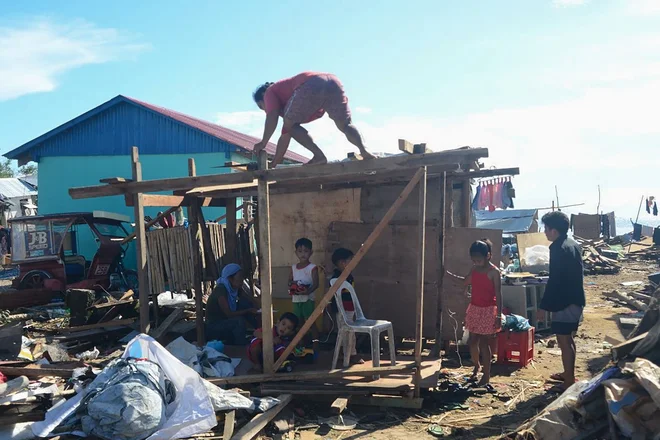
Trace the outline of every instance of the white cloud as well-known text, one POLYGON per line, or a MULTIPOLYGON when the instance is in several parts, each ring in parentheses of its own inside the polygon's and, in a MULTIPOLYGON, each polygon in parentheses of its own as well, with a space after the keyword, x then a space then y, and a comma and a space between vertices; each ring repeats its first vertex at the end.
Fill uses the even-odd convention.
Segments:
POLYGON ((86 65, 103 63, 132 56, 146 49, 148 45, 138 43, 134 37, 114 28, 101 28, 91 23, 79 20, 63 24, 58 24, 46 19, 39 19, 33 22, 7 26, 0 26, 0 101, 13 99, 26 94, 53 91, 57 86, 57 78, 67 71, 86 65))
POLYGON ((372 108, 368 107, 364 107, 358 106, 353 109, 354 112, 360 114, 371 114, 372 112, 372 108))
POLYGON ((589 0, 553 0, 553 5, 557 7, 570 7, 577 6, 585 4, 589 0))

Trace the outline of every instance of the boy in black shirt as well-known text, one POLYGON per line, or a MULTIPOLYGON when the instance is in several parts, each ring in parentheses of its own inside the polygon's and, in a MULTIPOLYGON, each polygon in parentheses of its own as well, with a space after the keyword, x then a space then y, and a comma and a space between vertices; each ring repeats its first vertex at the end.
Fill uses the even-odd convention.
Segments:
POLYGON ((552 320, 551 329, 557 336, 557 341, 562 353, 563 373, 551 375, 551 379, 564 382, 560 387, 564 390, 571 386, 575 381, 575 371, 576 350, 574 336, 582 319, 583 309, 586 304, 583 283, 583 270, 582 251, 579 245, 567 236, 570 223, 568 218, 564 213, 556 211, 544 215, 542 219, 547 239, 552 242, 550 246, 550 276, 539 308, 552 312, 552 320))

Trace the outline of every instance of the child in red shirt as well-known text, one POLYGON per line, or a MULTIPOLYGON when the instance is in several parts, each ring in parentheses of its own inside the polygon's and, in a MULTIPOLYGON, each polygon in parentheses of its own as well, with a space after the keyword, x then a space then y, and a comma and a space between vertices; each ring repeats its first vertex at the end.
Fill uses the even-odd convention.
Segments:
MULTIPOLYGON (((298 318, 294 313, 286 312, 281 316, 277 325, 273 327, 273 349, 275 354, 274 358, 278 359, 294 335, 299 323, 298 318)), ((254 365, 254 370, 263 371, 263 330, 260 328, 254 331, 254 337, 251 341, 248 347, 248 358, 254 365)))
POLYGON ((483 366, 483 375, 477 386, 489 386, 492 354, 490 343, 501 328, 501 312, 502 308, 501 289, 501 275, 498 268, 491 263, 492 252, 492 244, 488 239, 475 241, 471 246, 469 251, 473 264, 468 276, 464 278, 466 288, 471 284, 471 300, 466 312, 465 327, 471 333, 469 342, 471 358, 474 365, 472 379, 476 378, 482 364, 483 366))

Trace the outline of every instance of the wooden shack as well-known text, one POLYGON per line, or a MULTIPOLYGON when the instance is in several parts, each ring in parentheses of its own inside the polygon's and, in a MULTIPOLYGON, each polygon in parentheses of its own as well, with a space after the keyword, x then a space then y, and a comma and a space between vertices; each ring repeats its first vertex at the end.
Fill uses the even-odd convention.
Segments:
MULTIPOLYGON (((410 338, 415 340, 416 393, 419 393, 419 374, 423 339, 450 341, 461 337, 462 321, 467 304, 462 285, 445 272, 466 274, 471 264, 467 249, 472 241, 485 237, 493 240, 495 260, 500 256, 501 231, 471 229, 471 178, 518 174, 518 168, 483 169, 479 161, 489 156, 486 148, 465 148, 434 153, 400 140, 402 154, 373 160, 358 160, 310 166, 289 166, 268 170, 265 155, 260 156, 258 170, 245 169, 228 174, 195 176, 194 163, 190 163, 190 177, 142 181, 137 147, 133 152, 133 179, 104 179, 105 185, 70 189, 73 198, 99 197, 122 194, 135 208, 136 218, 142 218, 141 210, 145 204, 188 208, 193 237, 200 243, 205 240, 205 222, 199 220, 202 206, 226 206, 228 230, 226 245, 229 253, 235 242, 231 230, 236 228, 236 207, 242 205, 245 198, 257 196, 257 217, 261 303, 263 311, 273 311, 273 303, 281 313, 289 301, 287 281, 289 268, 294 262, 294 242, 302 236, 314 242, 314 262, 331 271, 330 254, 339 246, 355 251, 355 257, 334 288, 321 287, 314 316, 318 318, 340 284, 352 270, 360 301, 367 316, 392 321, 397 339, 410 338), (173 195, 150 195, 145 193, 171 191, 173 195)), ((141 328, 144 333, 149 329, 149 293, 146 274, 146 247, 144 223, 138 222, 136 226, 140 280, 141 328)), ((273 375, 284 359, 274 362, 272 350, 264 350, 265 375, 254 379, 264 380, 273 375)), ((198 343, 203 342, 203 318, 201 297, 197 294, 198 343)), ((273 313, 262 313, 262 328, 272 328, 273 313)), ((285 354, 289 352, 309 328, 310 322, 301 329, 285 354)), ((399 369, 392 366, 370 369, 383 375, 399 369)), ((194 262, 198 273, 205 256, 196 255, 194 262)), ((269 346, 270 333, 264 334, 264 347, 269 346)), ((201 293, 201 278, 198 274, 195 285, 201 293)))

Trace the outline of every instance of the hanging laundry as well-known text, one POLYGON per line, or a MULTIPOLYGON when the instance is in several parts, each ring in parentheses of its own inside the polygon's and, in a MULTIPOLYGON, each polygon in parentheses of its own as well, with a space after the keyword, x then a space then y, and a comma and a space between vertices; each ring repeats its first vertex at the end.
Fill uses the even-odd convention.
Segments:
POLYGON ((506 181, 508 182, 505 182, 503 191, 506 193, 505 196, 505 205, 509 208, 514 209, 514 203, 513 199, 515 198, 515 190, 510 180, 506 181))
POLYGON ((489 196, 488 201, 488 210, 491 212, 495 211, 494 200, 494 195, 495 189, 493 184, 491 180, 487 185, 489 193, 488 196, 489 196))
POLYGON ((650 212, 651 205, 652 206, 648 198, 646 200, 646 212, 650 214, 651 210, 650 212))
POLYGON ((479 207, 480 195, 482 189, 481 185, 477 185, 476 190, 476 192, 471 205, 471 210, 476 211, 480 209, 479 207))
POLYGON ((479 210, 485 210, 488 206, 489 195, 488 186, 484 183, 482 183, 481 188, 479 203, 479 210))
POLYGON ((657 202, 654 202, 653 210, 653 214, 654 216, 658 216, 658 211, 657 202))

